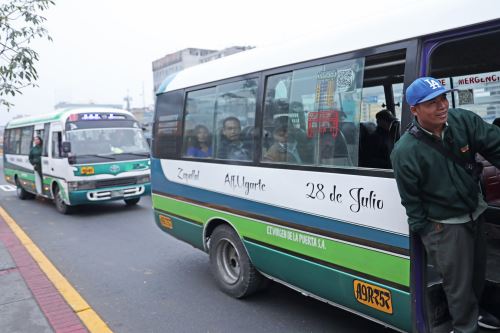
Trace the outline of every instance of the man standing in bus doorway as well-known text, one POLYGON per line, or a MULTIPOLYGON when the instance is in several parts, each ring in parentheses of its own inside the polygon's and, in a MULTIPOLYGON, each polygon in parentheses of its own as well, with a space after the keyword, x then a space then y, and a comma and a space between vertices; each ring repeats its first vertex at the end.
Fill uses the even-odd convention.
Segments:
POLYGON ((43 179, 42 175, 41 160, 43 140, 38 136, 34 136, 34 145, 31 150, 29 154, 29 160, 30 164, 34 167, 35 184, 36 188, 38 194, 42 194, 42 179, 43 179))
POLYGON ((463 109, 450 109, 446 94, 452 89, 445 89, 439 80, 429 77, 423 77, 414 81, 406 90, 406 99, 415 118, 412 124, 396 144, 391 156, 392 164, 402 203, 406 210, 410 229, 420 235, 430 261, 434 263, 442 278, 454 332, 467 333, 477 332, 479 326, 492 329, 500 329, 500 321, 492 315, 479 308, 479 302, 484 286, 486 266, 486 252, 484 236, 482 228, 483 218, 482 214, 488 206, 483 199, 478 182, 481 170, 474 161, 475 154, 479 153, 495 166, 500 168, 500 128, 486 123, 478 115, 463 109))

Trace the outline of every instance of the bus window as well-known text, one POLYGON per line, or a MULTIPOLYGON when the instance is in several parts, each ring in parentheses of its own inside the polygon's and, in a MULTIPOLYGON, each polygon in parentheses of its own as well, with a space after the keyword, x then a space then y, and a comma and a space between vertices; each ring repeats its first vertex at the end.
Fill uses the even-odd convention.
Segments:
POLYGON ((397 119, 401 120, 401 116, 403 101, 403 83, 397 83, 392 85, 393 93, 394 96, 395 108, 394 112, 397 119))
POLYGON ((400 123, 396 115, 401 115, 401 109, 405 53, 404 49, 352 60, 312 67, 267 77, 266 85, 263 124, 262 153, 261 158, 262 162, 329 166, 365 167, 390 169, 390 153, 400 133, 400 123), (382 110, 388 110, 386 119, 377 121, 376 116, 382 110))
POLYGON ((61 146, 62 138, 62 133, 60 132, 53 132, 52 135, 52 157, 55 158, 62 158, 61 146))
POLYGON ((13 154, 20 154, 21 142, 21 128, 15 128, 17 129, 13 129, 13 133, 11 133, 11 150, 13 154))
POLYGON ((178 156, 178 149, 180 149, 181 138, 180 135, 182 130, 181 126, 184 98, 184 91, 173 91, 159 96, 156 102, 155 123, 154 131, 153 150, 154 155, 163 158, 170 158, 178 156))
POLYGON ((380 86, 367 87, 363 89, 363 96, 361 104, 361 111, 360 120, 362 123, 369 122, 375 124, 376 121, 375 114, 381 110, 386 103, 384 88, 381 84, 380 86))
POLYGON ((5 130, 4 135, 4 153, 7 154, 12 154, 12 150, 13 142, 11 141, 13 137, 13 130, 5 130))
MULTIPOLYGON (((363 88, 363 96, 361 104, 361 109, 360 122, 370 122, 375 123, 376 121, 375 115, 382 109, 387 107, 388 104, 386 100, 385 91, 384 86, 379 85, 377 86, 367 87, 363 88)), ((397 119, 401 119, 401 110, 403 94, 403 83, 395 83, 390 86, 394 97, 394 114, 397 119)))
POLYGON ((262 160, 268 162, 293 163, 320 165, 345 166, 357 165, 358 131, 364 59, 361 58, 302 69, 268 78, 266 86, 264 118, 265 140, 271 139, 272 145, 263 141, 263 151, 262 160))
POLYGON ((10 141, 9 143, 10 137, 10 130, 4 130, 3 143, 3 151, 5 154, 9 153, 10 147, 9 149, 10 141))
POLYGON ((213 158, 213 152, 214 123, 215 101, 216 96, 215 92, 215 87, 187 93, 185 112, 183 146, 183 156, 193 158, 213 158))
POLYGON ((50 123, 46 123, 44 126, 43 134, 42 139, 43 137, 43 143, 44 143, 42 147, 42 156, 46 157, 48 156, 48 152, 49 134, 50 123))
POLYGON ((33 137, 33 128, 31 125, 30 127, 26 127, 22 128, 21 133, 21 148, 20 153, 24 155, 30 154, 29 153, 32 147, 33 137))
POLYGON ((257 84, 257 79, 250 79, 217 86, 216 91, 215 126, 214 132, 216 137, 216 157, 220 159, 239 160, 251 160, 253 155, 254 147, 255 119, 257 84))

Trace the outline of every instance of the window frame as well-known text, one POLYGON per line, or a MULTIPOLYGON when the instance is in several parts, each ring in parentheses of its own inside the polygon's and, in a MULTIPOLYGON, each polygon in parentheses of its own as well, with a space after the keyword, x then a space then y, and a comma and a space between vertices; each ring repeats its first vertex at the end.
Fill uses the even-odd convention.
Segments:
MULTIPOLYGON (((262 87, 263 93, 267 90, 267 78, 274 75, 282 74, 306 68, 324 65, 362 57, 367 57, 378 54, 404 49, 406 50, 403 86, 403 91, 417 76, 417 62, 418 38, 408 40, 346 53, 286 66, 268 70, 262 72, 262 78, 266 84, 262 87)), ((332 172, 342 174, 347 174, 373 176, 388 178, 393 178, 393 169, 373 169, 356 166, 351 167, 335 166, 307 165, 287 164, 271 163, 263 161, 259 161, 256 165, 272 168, 288 169, 305 170, 309 171, 332 172)), ((407 103, 404 100, 401 109, 401 128, 405 128, 411 121, 411 114, 407 103)), ((264 105, 264 96, 260 99, 261 105, 261 121, 260 126, 262 129, 262 124, 264 105)), ((259 138, 262 139, 262 133, 259 138)), ((261 149, 261 145, 257 148, 261 149)))
MULTIPOLYGON (((179 160, 207 163, 229 164, 284 169, 290 169, 310 171, 329 172, 367 176, 373 176, 387 178, 393 178, 393 169, 370 169, 362 167, 322 166, 269 163, 260 160, 262 152, 261 142, 263 133, 263 115, 267 77, 296 70, 363 57, 404 49, 406 53, 405 59, 403 89, 417 78, 419 59, 419 38, 410 39, 325 57, 251 73, 216 81, 205 83, 190 87, 164 93, 162 95, 181 91, 183 96, 180 139, 174 159, 179 160), (255 132, 253 157, 252 161, 240 161, 183 157, 183 144, 185 125, 185 110, 188 92, 214 87, 248 79, 257 79, 257 98, 255 114, 255 132)), ((405 128, 411 121, 411 115, 408 104, 404 100, 401 109, 401 128, 405 128)), ((155 152, 155 157, 161 158, 162 153, 155 152)), ((155 116, 155 126, 157 126, 157 110, 155 116)))
MULTIPOLYGON (((260 73, 253 73, 204 84, 203 84, 183 89, 184 94, 183 103, 183 107, 181 124, 182 128, 181 135, 181 147, 184 147, 185 128, 187 99, 189 93, 196 91, 212 88, 216 89, 219 86, 249 80, 256 80, 257 84, 255 114, 255 122, 254 126, 255 130, 255 135, 253 139, 253 148, 251 160, 240 160, 220 159, 216 157, 216 153, 214 150, 212 158, 200 158, 183 156, 184 153, 182 148, 178 151, 177 158, 181 160, 210 163, 214 163, 242 165, 255 165, 257 161, 258 157, 256 153, 259 148, 257 138, 260 138, 261 132, 259 125, 259 119, 258 117, 261 112, 260 106, 261 106, 262 82, 260 73)), ((216 135, 216 133, 212 133, 212 135, 216 135)))

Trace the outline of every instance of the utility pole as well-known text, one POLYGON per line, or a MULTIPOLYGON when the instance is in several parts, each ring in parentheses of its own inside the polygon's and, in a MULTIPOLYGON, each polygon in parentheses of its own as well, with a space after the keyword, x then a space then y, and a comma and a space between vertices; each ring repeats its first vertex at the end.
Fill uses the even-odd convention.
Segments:
POLYGON ((144 81, 142 81, 142 97, 143 109, 145 109, 145 101, 144 86, 144 81))
POLYGON ((129 111, 130 111, 130 104, 132 100, 132 98, 129 94, 129 92, 127 89, 127 94, 124 98, 124 100, 126 103, 126 110, 129 111))

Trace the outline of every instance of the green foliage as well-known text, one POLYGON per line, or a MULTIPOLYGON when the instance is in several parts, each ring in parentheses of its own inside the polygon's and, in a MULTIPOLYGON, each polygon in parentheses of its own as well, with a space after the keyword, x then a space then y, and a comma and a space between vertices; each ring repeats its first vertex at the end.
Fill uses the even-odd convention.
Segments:
POLYGON ((30 47, 30 43, 35 39, 40 38, 45 38, 51 40, 47 30, 42 26, 46 19, 38 13, 48 9, 50 5, 54 5, 54 0, 2 0, 0 7, 0 106, 4 106, 8 110, 13 104, 8 100, 17 94, 21 94, 22 89, 29 86, 36 86, 36 82, 38 75, 35 65, 39 58, 38 53, 30 47))

